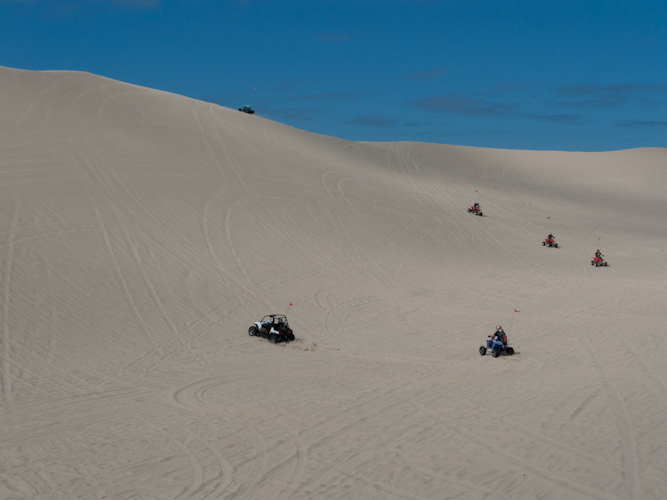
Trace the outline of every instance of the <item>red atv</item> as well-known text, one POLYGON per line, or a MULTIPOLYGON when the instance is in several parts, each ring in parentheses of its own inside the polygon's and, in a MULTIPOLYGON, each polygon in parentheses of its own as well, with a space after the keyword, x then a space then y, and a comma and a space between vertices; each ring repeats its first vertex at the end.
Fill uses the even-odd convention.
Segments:
POLYGON ((558 243, 555 242, 555 239, 551 238, 545 238, 545 239, 542 243, 543 246, 547 246, 550 247, 559 248, 558 243))
POLYGON ((466 210, 470 213, 472 213, 475 215, 482 216, 483 214, 481 210, 481 208, 473 206, 472 206, 466 210))
POLYGON ((593 265, 596 267, 606 267, 609 265, 608 264, 603 257, 597 258, 599 257, 593 257, 595 258, 591 261, 591 265, 593 265))

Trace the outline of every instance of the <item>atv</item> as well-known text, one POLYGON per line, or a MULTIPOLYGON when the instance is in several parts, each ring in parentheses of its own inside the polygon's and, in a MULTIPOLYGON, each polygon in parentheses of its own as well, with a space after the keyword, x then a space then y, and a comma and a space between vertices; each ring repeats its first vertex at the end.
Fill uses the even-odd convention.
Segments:
POLYGON ((553 247, 555 248, 559 248, 558 243, 557 244, 553 238, 545 238, 545 239, 542 243, 543 246, 553 247))
POLYGON ((273 314, 262 317, 262 320, 256 322, 249 328, 248 332, 250 336, 257 336, 267 338, 271 344, 296 340, 293 332, 289 327, 288 321, 286 315, 273 314))
POLYGON ((514 355, 515 353, 513 348, 506 345, 499 346, 494 349, 492 347, 494 342, 491 338, 486 341, 487 346, 480 346, 479 351, 480 355, 485 356, 488 350, 490 350, 492 357, 496 358, 500 356, 507 356, 514 355))
POLYGON ((591 261, 591 265, 593 265, 596 267, 606 267, 609 265, 608 264, 603 257, 597 258, 599 257, 593 257, 595 258, 591 261))
POLYGON ((483 214, 483 213, 479 207, 472 206, 467 209, 467 210, 469 213, 473 213, 475 215, 482 216, 483 214))
POLYGON ((254 114, 255 112, 256 111, 252 110, 250 106, 244 106, 241 108, 239 108, 239 111, 249 114, 254 114))

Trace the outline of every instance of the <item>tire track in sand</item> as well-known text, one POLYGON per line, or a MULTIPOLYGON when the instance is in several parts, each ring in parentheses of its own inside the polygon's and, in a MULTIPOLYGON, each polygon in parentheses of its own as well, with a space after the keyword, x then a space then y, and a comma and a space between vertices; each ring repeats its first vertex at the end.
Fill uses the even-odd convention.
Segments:
POLYGON ((132 296, 112 247, 109 237, 96 202, 94 198, 91 198, 100 227, 107 252, 112 262, 113 270, 127 300, 133 315, 139 324, 140 328, 154 349, 161 355, 162 353, 157 343, 145 324, 145 320, 138 309, 132 296))
MULTIPOLYGON (((468 441, 477 445, 489 452, 499 457, 516 466, 530 471, 534 474, 569 491, 576 492, 587 497, 599 500, 611 500, 611 497, 597 492, 585 486, 574 484, 565 478, 554 477, 553 475, 529 463, 523 458, 514 456, 509 453, 509 449, 500 449, 496 447, 488 441, 456 425, 452 426, 452 421, 444 417, 422 405, 416 403, 412 405, 421 410, 428 415, 446 422, 454 432, 468 441)), ((561 498, 568 498, 564 496, 561 498)))
MULTIPOLYGON (((637 446, 628 411, 622 397, 611 383, 609 376, 597 355, 585 332, 581 332, 578 338, 594 365, 600 376, 602 386, 610 396, 612 408, 617 418, 617 423, 620 433, 620 442, 625 470, 625 477, 630 496, 629 498, 638 499, 640 495, 640 480, 638 467, 637 446)), ((572 325, 574 330, 575 325, 572 325)))
POLYGON ((0 338, 0 389, 2 396, 5 401, 11 401, 12 397, 12 388, 10 368, 10 348, 9 343, 10 329, 8 320, 10 309, 10 290, 12 266, 14 247, 14 241, 15 229, 18 222, 19 200, 17 200, 11 222, 11 228, 9 236, 7 255, 4 260, 2 275, 3 284, 2 288, 3 300, 3 309, 2 328, 0 338))
MULTIPOLYGON (((231 410, 232 405, 227 406, 209 403, 204 394, 219 385, 220 377, 212 377, 207 379, 201 380, 176 389, 172 395, 175 402, 191 411, 202 411, 206 414, 216 418, 222 417, 231 422, 239 422, 244 429, 249 431, 254 445, 256 458, 252 471, 247 479, 240 485, 236 491, 226 493, 225 498, 235 498, 235 500, 243 500, 258 484, 265 473, 268 459, 268 450, 260 431, 250 421, 247 417, 236 417, 231 410)), ((225 493, 222 489, 221 494, 225 493)))
POLYGON ((185 456, 193 472, 190 482, 180 494, 176 496, 174 500, 192 498, 192 494, 201 487, 203 479, 203 469, 202 465, 193 452, 182 443, 174 438, 171 433, 164 430, 147 419, 139 415, 134 415, 134 418, 146 426, 150 428, 162 436, 185 456))

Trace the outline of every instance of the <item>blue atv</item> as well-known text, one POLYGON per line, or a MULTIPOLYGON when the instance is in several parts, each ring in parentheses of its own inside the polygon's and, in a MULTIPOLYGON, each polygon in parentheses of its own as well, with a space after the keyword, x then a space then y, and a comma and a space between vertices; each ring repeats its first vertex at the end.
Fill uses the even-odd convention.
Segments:
POLYGON ((500 356, 505 356, 514 355, 514 349, 507 345, 496 346, 495 350, 493 347, 494 342, 491 338, 486 341, 487 346, 480 346, 479 351, 480 355, 485 356, 487 351, 491 351, 492 357, 496 358, 500 356))

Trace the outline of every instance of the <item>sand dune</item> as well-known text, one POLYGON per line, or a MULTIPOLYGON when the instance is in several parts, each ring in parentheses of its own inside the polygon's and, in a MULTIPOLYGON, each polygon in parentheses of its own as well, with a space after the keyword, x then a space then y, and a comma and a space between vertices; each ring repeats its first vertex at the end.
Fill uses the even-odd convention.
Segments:
POLYGON ((211 104, 82 73, 0 70, 0 258, 2 310, 0 337, 0 499, 445 499, 667 499, 667 365, 662 356, 666 321, 667 149, 643 149, 605 153, 510 151, 414 143, 355 143, 310 133, 211 104), (247 334, 248 327, 266 313, 284 313, 290 301, 289 319, 298 341, 277 347, 247 334), (518 308, 510 341, 519 354, 505 358, 480 357, 476 350, 497 323, 508 329, 513 310, 518 308), (589 262, 599 246, 611 266, 595 269, 589 262), (539 243, 552 230, 562 248, 549 250, 539 243), (486 217, 472 217, 465 208, 479 200, 486 217))

